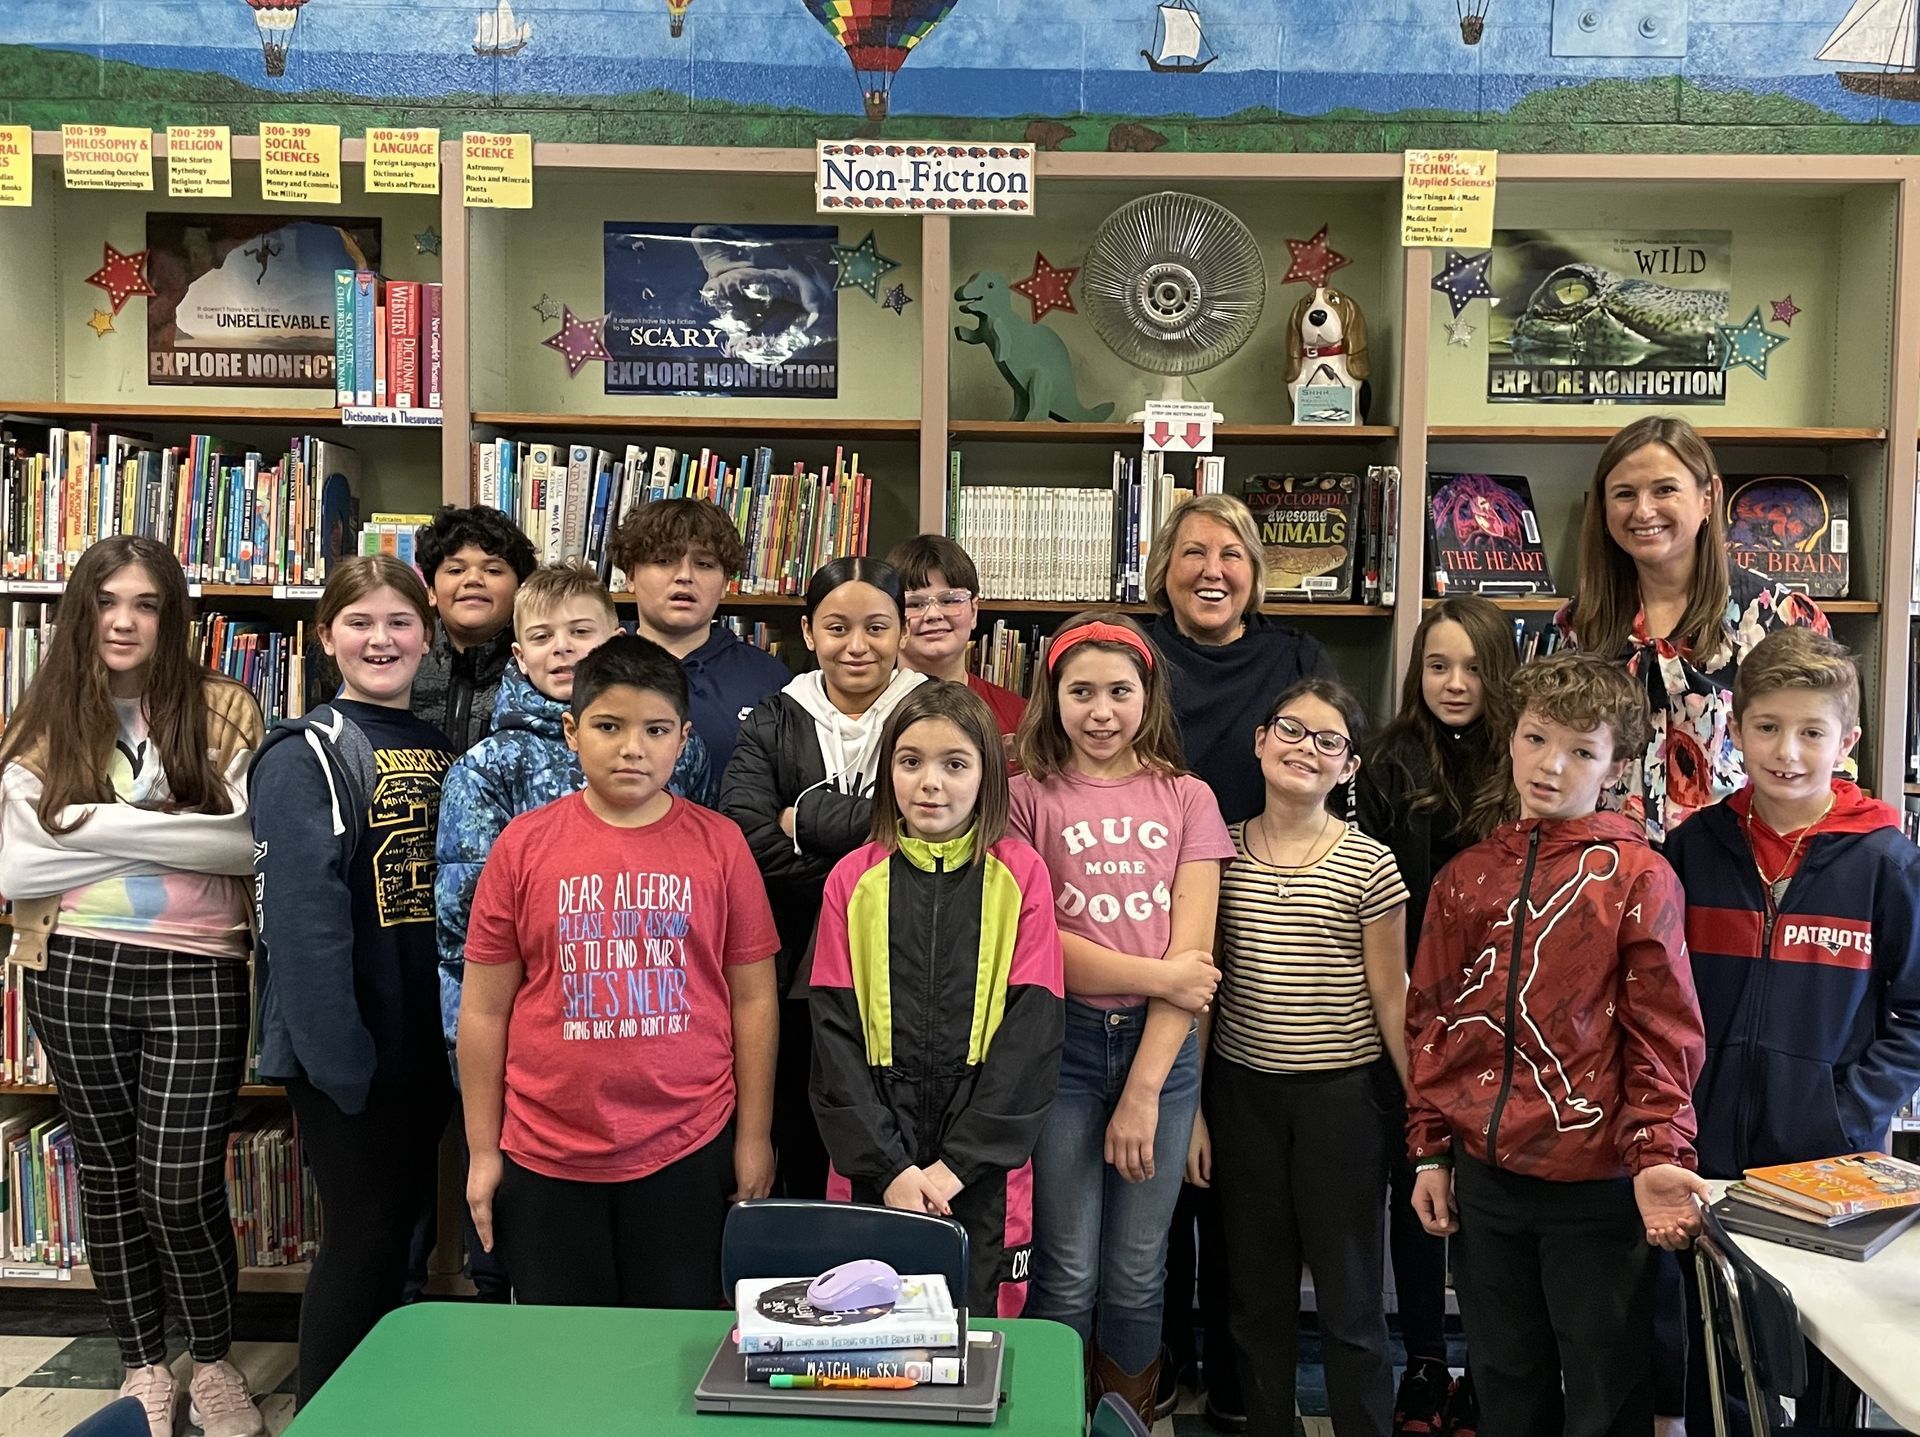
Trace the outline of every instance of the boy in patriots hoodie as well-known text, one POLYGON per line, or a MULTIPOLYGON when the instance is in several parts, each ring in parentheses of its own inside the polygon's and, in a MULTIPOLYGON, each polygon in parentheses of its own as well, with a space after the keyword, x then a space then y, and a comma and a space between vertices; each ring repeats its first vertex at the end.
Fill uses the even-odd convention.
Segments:
POLYGON ((1732 1179, 1752 1167, 1822 1158, 1884 1146, 1894 1113, 1920 1088, 1920 850, 1904 835, 1898 811, 1833 774, 1860 739, 1858 674, 1847 649, 1806 629, 1773 633, 1754 648, 1738 671, 1732 695, 1733 734, 1743 754, 1748 786, 1691 818, 1670 836, 1664 852, 1687 892, 1686 930, 1708 1053, 1695 1093, 1701 1174, 1732 1179))

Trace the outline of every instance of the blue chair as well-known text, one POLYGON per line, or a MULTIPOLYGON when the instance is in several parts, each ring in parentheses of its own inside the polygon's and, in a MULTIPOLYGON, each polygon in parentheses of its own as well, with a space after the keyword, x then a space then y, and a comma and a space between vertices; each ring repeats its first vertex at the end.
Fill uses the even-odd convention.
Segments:
POLYGON ((741 1278, 794 1277, 820 1273, 847 1261, 876 1258, 903 1273, 944 1274, 959 1311, 961 1343, 966 1342, 966 1310, 970 1265, 968 1239, 964 1229, 952 1219, 898 1209, 850 1203, 772 1198, 742 1201, 730 1210, 724 1227, 722 1257, 723 1283, 730 1298, 741 1278))
MULTIPOLYGON (((1717 1437, 1727 1437, 1743 1423, 1754 1437, 1771 1437, 1784 1430, 1782 1398, 1803 1399, 1810 1384, 1805 1340, 1791 1292, 1735 1244, 1712 1208, 1702 1204, 1703 1229, 1693 1248, 1700 1293, 1706 1365, 1717 1437)), ((1857 1437, 1864 1429, 1813 1428, 1796 1423, 1790 1430, 1798 1437, 1857 1437)))
POLYGON ((1102 1396, 1092 1415, 1089 1437, 1151 1437, 1151 1430, 1136 1411, 1118 1393, 1108 1392, 1102 1396))
POLYGON ((68 1430, 67 1437, 149 1437, 150 1430, 142 1404, 136 1397, 120 1397, 68 1430))

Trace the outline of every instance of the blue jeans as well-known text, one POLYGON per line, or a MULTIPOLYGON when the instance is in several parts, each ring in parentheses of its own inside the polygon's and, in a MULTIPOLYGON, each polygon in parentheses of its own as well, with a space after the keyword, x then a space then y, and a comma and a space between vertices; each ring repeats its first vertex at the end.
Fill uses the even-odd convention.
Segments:
POLYGON ((1123 1090, 1144 1029, 1147 1007, 1103 1011, 1069 1000, 1058 1090, 1033 1153, 1035 1192, 1035 1258, 1026 1316, 1051 1319, 1072 1326, 1084 1343, 1094 1342, 1123 1372, 1140 1372, 1158 1355, 1168 1234, 1181 1185, 1191 1129, 1199 1101, 1198 1038, 1189 1034, 1162 1088, 1154 1145, 1154 1177, 1140 1184, 1128 1183, 1103 1158, 1105 1131, 1123 1090))

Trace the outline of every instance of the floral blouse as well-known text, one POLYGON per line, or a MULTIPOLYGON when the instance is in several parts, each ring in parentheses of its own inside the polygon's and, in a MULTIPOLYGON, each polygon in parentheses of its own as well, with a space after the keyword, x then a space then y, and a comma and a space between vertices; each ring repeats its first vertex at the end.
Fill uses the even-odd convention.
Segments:
MULTIPOLYGON (((1797 625, 1830 636, 1830 622, 1814 600, 1803 594, 1772 586, 1749 570, 1736 567, 1730 572, 1730 596, 1723 623, 1724 641, 1718 653, 1702 657, 1668 639, 1649 639, 1643 612, 1635 615, 1632 637, 1623 656, 1629 673, 1643 681, 1651 710, 1652 734, 1644 754, 1628 765, 1619 784, 1602 798, 1602 805, 1644 822, 1650 842, 1658 846, 1688 815, 1725 797, 1744 785, 1743 763, 1730 731, 1732 684, 1740 662, 1768 633, 1797 625)), ((1562 607, 1553 618, 1565 648, 1577 647, 1574 626, 1575 600, 1562 607)))

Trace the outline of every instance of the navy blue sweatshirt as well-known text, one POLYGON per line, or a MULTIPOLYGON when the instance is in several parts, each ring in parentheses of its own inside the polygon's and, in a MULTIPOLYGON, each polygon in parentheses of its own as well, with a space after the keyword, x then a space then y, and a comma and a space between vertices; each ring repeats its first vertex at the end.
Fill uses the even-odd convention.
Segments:
POLYGON ((717 784, 732 757, 742 720, 764 699, 782 689, 794 676, 781 659, 741 640, 722 625, 714 624, 705 642, 681 660, 690 691, 689 719, 706 746, 711 770, 717 784))
POLYGON ((276 1079, 303 1076, 349 1114, 361 1112, 375 1084, 449 1080, 440 1030, 434 900, 434 845, 442 781, 456 753, 441 731, 404 710, 337 700, 270 730, 250 769, 249 790, 254 835, 261 1073, 276 1079))
POLYGON ((1832 832, 1816 826, 1774 913, 1770 916, 1737 805, 1732 799, 1697 812, 1669 835, 1663 851, 1687 891, 1687 940, 1708 1047, 1697 1091, 1699 1172, 1708 1177, 1737 1177, 1750 1167, 1817 1159, 1879 1146, 1896 1111, 1920 1086, 1920 850, 1895 826, 1832 832))

